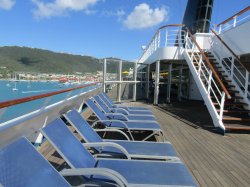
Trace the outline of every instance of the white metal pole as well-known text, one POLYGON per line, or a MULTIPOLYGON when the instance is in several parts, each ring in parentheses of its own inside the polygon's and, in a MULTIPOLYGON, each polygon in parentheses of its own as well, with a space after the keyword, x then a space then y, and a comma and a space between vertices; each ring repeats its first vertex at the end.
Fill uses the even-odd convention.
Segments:
POLYGON ((171 89, 172 75, 172 63, 169 64, 169 69, 168 76, 169 74, 168 78, 168 82, 167 97, 167 102, 170 103, 171 89))
POLYGON ((137 85, 136 80, 137 82, 137 64, 135 61, 134 66, 134 73, 133 71, 134 75, 134 79, 133 92, 133 101, 136 101, 136 94, 137 90, 136 89, 137 85))
MULTIPOLYGON (((119 61, 118 73, 118 77, 119 81, 122 81, 122 60, 119 61)), ((118 98, 117 99, 119 103, 121 100, 121 86, 122 86, 121 82, 119 83, 118 84, 118 98)))
POLYGON ((158 101, 159 89, 159 81, 160 67, 160 61, 158 61, 160 60, 156 61, 155 76, 155 83, 154 98, 154 105, 158 105, 158 101))
POLYGON ((103 92, 107 91, 106 90, 106 86, 105 84, 106 78, 106 59, 104 59, 103 64, 103 92))
POLYGON ((178 101, 181 101, 181 95, 182 83, 182 79, 183 67, 182 64, 179 70, 179 80, 178 93, 178 101))
POLYGON ((150 81, 149 83, 150 69, 150 64, 148 64, 147 67, 147 71, 146 84, 146 98, 149 99, 149 87, 150 81))

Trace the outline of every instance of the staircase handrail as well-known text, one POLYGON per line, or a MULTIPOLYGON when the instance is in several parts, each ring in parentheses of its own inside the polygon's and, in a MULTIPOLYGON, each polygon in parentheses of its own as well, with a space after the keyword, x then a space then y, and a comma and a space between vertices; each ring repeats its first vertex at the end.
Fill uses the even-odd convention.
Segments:
POLYGON ((205 54, 197 42, 192 34, 188 28, 186 28, 187 32, 190 36, 190 37, 195 45, 196 45, 197 48, 201 54, 203 59, 204 59, 206 63, 212 72, 216 80, 225 94, 228 99, 232 98, 231 97, 230 93, 228 91, 221 80, 220 80, 219 76, 211 64, 209 60, 206 56, 205 54))
MULTIPOLYGON (((160 31, 168 27, 183 27, 186 25, 182 24, 167 24, 169 25, 165 25, 158 28, 153 36, 151 40, 147 46, 144 50, 143 54, 141 56, 138 61, 138 62, 142 62, 141 61, 146 54, 150 48, 152 43, 157 39, 159 41, 160 39, 158 38, 159 36, 160 31)), ((157 45, 159 45, 158 43, 157 45)))
POLYGON ((244 67, 244 65, 241 61, 240 59, 236 54, 225 42, 216 32, 215 30, 211 29, 212 32, 220 41, 230 52, 240 64, 244 67))
MULTIPOLYGON (((219 27, 219 32, 220 34, 222 30, 222 26, 232 20, 234 20, 233 27, 235 27, 237 22, 237 17, 249 11, 250 10, 250 6, 247 6, 247 7, 238 12, 225 20, 218 24, 217 23, 217 27, 219 27)), ((242 19, 242 20, 247 18, 248 17, 249 17, 249 15, 246 17, 242 19)))
POLYGON ((21 98, 0 102, 0 109, 8 107, 15 105, 24 103, 40 99, 49 97, 63 93, 64 93, 80 89, 99 84, 99 83, 95 82, 95 83, 86 84, 81 86, 78 86, 73 88, 65 89, 48 93, 42 94, 26 97, 21 98))
POLYGON ((221 37, 221 36, 216 33, 217 32, 212 29, 211 30, 212 32, 216 38, 218 42, 215 42, 215 40, 211 38, 211 50, 214 51, 215 57, 217 57, 220 63, 223 67, 228 75, 233 80, 233 84, 237 85, 238 89, 242 90, 242 95, 245 101, 249 103, 249 99, 250 93, 248 88, 250 83, 249 82, 249 78, 250 74, 248 70, 237 55, 236 54, 225 42, 221 37), (222 55, 225 57, 221 57, 221 52, 216 52, 216 47, 220 50, 226 50, 227 55, 222 55), (228 64, 227 61, 231 63, 232 64, 228 64), (241 70, 244 69, 244 71, 241 70))

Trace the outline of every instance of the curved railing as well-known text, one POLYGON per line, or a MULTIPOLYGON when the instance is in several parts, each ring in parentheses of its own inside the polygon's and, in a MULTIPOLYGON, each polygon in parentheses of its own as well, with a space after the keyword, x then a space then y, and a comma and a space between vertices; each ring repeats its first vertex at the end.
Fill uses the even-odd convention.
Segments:
POLYGON ((149 44, 148 45, 144 50, 144 51, 138 62, 141 63, 142 63, 159 48, 163 47, 172 46, 177 46, 181 43, 184 43, 182 38, 178 36, 183 32, 185 32, 180 29, 186 25, 180 24, 168 24, 170 25, 165 25, 159 28, 158 28, 149 44), (174 27, 176 27, 179 29, 174 29, 174 27))
POLYGON ((88 84, 72 88, 56 91, 48 93, 36 95, 34 96, 27 97, 11 100, 6 101, 2 102, 0 102, 0 109, 3 108, 11 106, 28 102, 36 100, 53 96, 64 93, 80 89, 85 88, 91 86, 97 85, 99 83, 90 83, 92 84, 88 84))
POLYGON ((0 102, 0 124, 6 123, 7 122, 11 120, 12 121, 22 116, 28 115, 28 114, 38 110, 41 110, 47 107, 66 100, 71 97, 78 96, 76 95, 80 96, 82 92, 87 92, 87 91, 92 89, 93 86, 99 86, 97 85, 101 83, 90 83, 92 84, 87 84, 71 88, 61 90, 48 93, 42 94, 26 97, 0 102))
POLYGON ((219 33, 223 32, 224 31, 228 30, 235 27, 240 24, 245 22, 250 19, 250 6, 249 6, 245 8, 232 16, 218 24, 217 27, 219 27, 219 33))

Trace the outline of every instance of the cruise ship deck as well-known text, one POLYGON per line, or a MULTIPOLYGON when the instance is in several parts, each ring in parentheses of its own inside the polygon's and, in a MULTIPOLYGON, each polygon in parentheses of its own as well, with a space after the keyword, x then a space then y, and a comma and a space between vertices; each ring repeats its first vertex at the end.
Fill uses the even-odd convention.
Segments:
MULTIPOLYGON (((172 143, 178 155, 187 166, 199 186, 249 186, 250 180, 249 176, 250 170, 250 164, 249 160, 250 154, 250 138, 249 134, 229 134, 222 136, 215 131, 209 115, 205 106, 200 102, 186 101, 188 102, 174 103, 170 105, 160 106, 155 106, 141 102, 126 102, 126 105, 135 106, 141 106, 150 108, 154 114, 165 133, 168 141, 172 143)), ((47 141, 46 141, 40 149, 40 152, 59 170, 65 167, 65 162, 47 141)), ((87 110, 82 114, 87 119, 92 113, 87 110)), ((73 183, 74 183, 76 179, 72 177, 73 183)))

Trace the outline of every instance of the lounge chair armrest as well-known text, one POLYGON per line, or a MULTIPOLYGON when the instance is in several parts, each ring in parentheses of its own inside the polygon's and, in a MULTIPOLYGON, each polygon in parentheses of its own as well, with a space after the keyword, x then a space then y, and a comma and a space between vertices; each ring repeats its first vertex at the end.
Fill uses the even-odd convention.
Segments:
POLYGON ((97 132, 116 132, 122 134, 129 142, 130 140, 130 139, 127 135, 127 134, 122 131, 118 129, 93 129, 97 132))
POLYGON ((125 148, 120 145, 113 142, 98 142, 94 143, 83 143, 84 146, 88 148, 91 147, 102 147, 100 148, 107 147, 112 147, 117 149, 123 153, 129 160, 131 160, 131 156, 130 155, 125 148))
POLYGON ((113 119, 125 121, 128 121, 128 119, 124 114, 118 113, 105 113, 106 117, 110 118, 108 119, 113 119))
POLYGON ((107 127, 113 123, 114 122, 118 123, 123 124, 124 128, 127 128, 126 124, 122 121, 118 120, 98 120, 96 121, 90 126, 94 128, 98 123, 100 123, 104 124, 105 122, 105 126, 108 126, 107 127), (108 123, 109 125, 106 124, 108 123))
POLYGON ((110 109, 110 110, 115 113, 120 113, 125 115, 129 115, 129 112, 126 110, 122 108, 114 108, 110 109))
POLYGON ((100 175, 106 177, 107 177, 115 182, 120 186, 124 187, 128 186, 128 182, 127 181, 122 175, 115 171, 107 168, 80 168, 78 169, 65 169, 60 172, 61 175, 64 176, 73 176, 90 175, 100 175))

